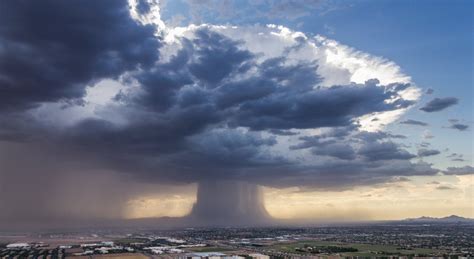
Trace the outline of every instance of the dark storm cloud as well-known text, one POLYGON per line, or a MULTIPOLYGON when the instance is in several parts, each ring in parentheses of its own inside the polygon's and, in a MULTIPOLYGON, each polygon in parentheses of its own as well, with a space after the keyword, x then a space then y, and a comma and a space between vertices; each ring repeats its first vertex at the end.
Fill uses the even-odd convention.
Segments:
POLYGON ((241 73, 246 71, 249 67, 245 62, 250 60, 253 56, 249 51, 238 49, 238 43, 228 38, 223 36, 218 33, 207 30, 199 30, 195 33, 197 37, 194 41, 194 49, 195 61, 189 65, 189 71, 197 78, 201 81, 207 83, 207 86, 212 88, 217 86, 218 83, 225 78, 229 77, 231 73, 239 72, 241 73))
POLYGON ((254 78, 245 80, 238 82, 234 82, 223 85, 219 90, 219 94, 217 97, 217 105, 221 108, 228 108, 234 105, 238 105, 245 101, 257 100, 270 94, 276 89, 275 83, 270 80, 261 80, 254 78))
POLYGON ((423 107, 419 109, 426 112, 434 112, 443 110, 451 106, 458 104, 459 101, 458 98, 452 97, 447 97, 445 98, 436 98, 430 101, 423 106, 423 107))
POLYGON ((131 124, 126 126, 118 126, 105 120, 99 120, 95 119, 85 120, 71 128, 62 136, 66 142, 71 142, 80 147, 98 151, 102 150, 118 154, 127 153, 154 156, 163 153, 175 152, 183 149, 187 137, 194 135, 200 132, 208 125, 220 120, 219 116, 212 107, 205 105, 171 112, 165 116, 158 117, 153 119, 147 116, 139 117, 131 124))
POLYGON ((416 156, 402 149, 396 144, 392 142, 374 142, 370 143, 365 143, 359 150, 359 154, 365 157, 369 161, 392 160, 407 160, 416 157, 416 156))
POLYGON ((327 156, 333 157, 344 160, 351 160, 355 159, 356 154, 353 149, 352 146, 345 144, 330 144, 323 147, 313 147, 311 150, 312 153, 316 155, 327 156))
MULTIPOLYGON (((144 70, 137 74, 133 75, 132 79, 136 79, 140 84, 145 93, 138 96, 128 96, 122 92, 120 96, 116 96, 123 102, 144 107, 146 109, 158 112, 164 112, 174 105, 176 101, 178 91, 184 86, 192 83, 191 77, 185 66, 189 59, 189 53, 187 53, 186 49, 183 49, 166 64, 159 64, 153 67, 148 70, 144 70)), ((188 101, 191 104, 196 102, 199 93, 183 93, 182 105, 186 106, 188 101)))
POLYGON ((286 136, 290 136, 297 135, 298 133, 291 131, 275 129, 271 129, 273 130, 270 130, 270 134, 271 133, 275 135, 286 136))
MULTIPOLYGON (((352 118, 370 113, 397 109, 407 107, 411 103, 401 101, 388 104, 384 101, 397 95, 396 90, 407 86, 394 84, 386 87, 375 86, 371 81, 363 85, 352 85, 314 88, 321 80, 315 72, 316 66, 310 63, 286 65, 284 57, 269 59, 259 64, 254 63, 254 55, 241 49, 241 43, 229 39, 206 28, 197 30, 194 41, 183 39, 183 47, 170 61, 135 75, 145 90, 144 95, 134 96, 122 95, 119 99, 125 103, 161 113, 157 117, 174 117, 186 109, 191 119, 193 112, 199 112, 205 109, 206 115, 216 120, 204 120, 200 129, 211 124, 226 124, 231 127, 248 127, 252 130, 267 130, 285 132, 282 130, 352 125, 352 118), (244 74, 249 70, 258 71, 245 79, 236 79, 237 74, 244 74)), ((180 131, 175 128, 171 134, 180 131)))
POLYGON ((316 155, 328 156, 345 160, 354 160, 358 156, 369 161, 398 160, 406 160, 416 157, 402 149, 400 145, 389 140, 392 139, 404 138, 404 136, 391 134, 386 132, 375 132, 359 131, 352 127, 340 127, 321 135, 300 137, 301 142, 290 147, 291 150, 306 149, 310 148, 311 152, 316 155), (353 148, 361 144, 359 148, 353 148))
POLYGON ((379 131, 375 132, 360 131, 355 133, 355 138, 360 140, 364 142, 373 142, 378 140, 391 139, 404 139, 407 137, 406 136, 398 134, 393 134, 389 132, 387 132, 379 131))
POLYGON ((337 128, 320 135, 300 137, 301 142, 289 148, 293 150, 303 150, 307 149, 320 160, 325 157, 331 157, 330 161, 326 159, 322 164, 309 167, 295 166, 287 168, 294 174, 294 179, 282 178, 277 185, 281 186, 296 181, 300 182, 299 186, 303 185, 313 189, 350 188, 355 185, 364 185, 385 182, 402 175, 408 176, 413 175, 432 175, 438 173, 436 169, 431 168, 431 165, 423 162, 413 163, 408 160, 417 157, 404 150, 402 146, 392 141, 400 137, 386 132, 361 132, 355 128, 337 128))
POLYGON ((420 157, 424 157, 437 155, 441 153, 439 150, 429 149, 420 149, 419 151, 418 149, 417 155, 420 157))
POLYGON ((159 43, 154 35, 154 27, 140 25, 130 17, 126 0, 110 0, 98 1, 90 0, 69 2, 58 0, 47 0, 43 1, 0 1, 0 110, 13 110, 33 107, 39 103, 82 98, 86 84, 102 78, 114 78, 120 75, 123 71, 152 65, 157 60, 159 43))
POLYGON ((252 174, 252 170, 246 176, 250 177, 260 184, 269 185, 278 187, 297 186, 301 186, 310 188, 314 190, 325 190, 350 189, 355 186, 366 185, 371 185, 390 181, 395 177, 421 175, 434 175, 439 171, 432 168, 431 165, 423 162, 416 163, 412 163, 406 160, 398 160, 372 161, 368 164, 366 160, 356 159, 354 160, 327 160, 324 164, 309 166, 296 165, 274 167, 270 168, 272 173, 268 174, 252 174), (279 177, 270 177, 275 175, 279 177))
MULTIPOLYGON (((284 57, 268 59, 260 63, 255 62, 255 55, 242 49, 241 42, 231 40, 207 28, 197 29, 194 40, 182 39, 182 46, 169 61, 130 75, 138 80, 144 91, 138 94, 121 93, 117 99, 122 103, 137 110, 128 115, 129 124, 118 126, 105 120, 88 120, 72 127, 63 136, 62 142, 70 143, 84 152, 96 152, 98 156, 103 156, 105 163, 116 170, 140 172, 137 177, 183 182, 194 182, 206 179, 236 179, 250 181, 257 180, 263 175, 277 179, 291 177, 293 181, 281 181, 281 185, 295 184, 303 181, 307 170, 288 159, 267 153, 267 149, 276 143, 276 139, 259 136, 259 131, 263 130, 278 136, 293 135, 290 130, 338 126, 322 136, 301 138, 302 142, 291 147, 290 150, 310 148, 313 155, 345 161, 354 160, 358 154, 353 147, 336 141, 358 131, 353 118, 375 112, 387 111, 408 107, 412 102, 397 101, 389 103, 385 101, 399 96, 396 91, 407 88, 407 84, 394 84, 387 86, 377 86, 373 79, 364 84, 327 87, 317 87, 321 80, 313 63, 286 64, 284 57), (249 133, 233 129, 240 127, 249 127, 249 133), (241 80, 242 73, 248 75, 241 80), (206 70, 200 67, 216 68, 206 70)), ((398 139, 404 136, 383 132, 373 133, 362 133, 357 137, 358 141, 380 140, 386 138, 398 139)), ((407 155, 397 146, 389 159, 406 159, 407 155)), ((366 170, 364 163, 358 161, 359 165, 354 170, 366 170)), ((335 182, 344 173, 333 175, 335 182)), ((388 160, 387 151, 381 160, 388 160)), ((380 181, 387 178, 380 175, 380 181)))
POLYGON ((430 95, 434 93, 434 89, 430 88, 429 88, 424 92, 428 95, 430 95))
MULTIPOLYGON (((253 177, 247 172, 284 177, 283 172, 290 172, 296 183, 305 170, 298 168, 287 159, 269 154, 266 149, 276 143, 276 138, 259 136, 258 131, 265 130, 276 135, 291 135, 289 130, 339 126, 322 136, 300 138, 304 142, 292 146, 290 150, 309 148, 314 155, 349 161, 360 155, 372 160, 407 159, 411 156, 393 143, 370 143, 360 150, 336 141, 358 130, 353 118, 373 113, 409 107, 412 103, 398 97, 398 91, 408 88, 408 84, 393 84, 386 86, 378 86, 378 81, 370 80, 363 84, 354 84, 329 87, 318 87, 321 80, 314 63, 287 63, 284 57, 271 58, 258 63, 255 55, 244 49, 241 42, 234 41, 206 27, 196 30, 192 39, 181 38, 181 47, 168 61, 149 66, 142 66, 140 70, 127 75, 125 82, 136 80, 142 90, 137 93, 125 91, 115 96, 115 101, 123 105, 114 112, 124 115, 126 124, 116 124, 106 119, 86 119, 64 130, 52 128, 44 129, 45 134, 53 134, 59 144, 68 146, 79 154, 98 157, 102 166, 125 172, 135 172, 140 177, 190 182, 210 177, 223 179, 239 177, 250 181, 253 177), (282 170, 267 173, 261 168, 273 168, 281 166, 282 170), (250 132, 233 130, 240 127, 248 127, 250 132), (397 97, 398 101, 386 102, 397 97)), ((404 136, 380 132, 376 133, 362 133, 357 136, 358 141, 368 142, 385 138, 403 138, 404 136)), ((361 162, 360 170, 366 170, 361 162)))
MULTIPOLYGON (((342 146, 341 145, 343 141, 347 143, 352 142, 346 138, 358 130, 355 125, 351 125, 346 127, 339 127, 331 128, 330 132, 325 132, 324 134, 309 136, 305 136, 299 137, 300 143, 289 146, 290 150, 294 150, 312 148, 318 148, 316 149, 324 148, 330 145, 342 146)), ((386 137, 379 135, 377 139, 386 137)), ((358 138, 358 136, 354 136, 354 140, 358 138)))
MULTIPOLYGON (((107 169, 136 181, 171 183, 192 183, 213 180, 236 180, 277 187, 302 186, 331 189, 384 182, 396 176, 431 175, 437 173, 429 164, 409 162, 414 156, 392 141, 406 137, 386 132, 361 132, 358 123, 359 116, 408 108, 414 101, 403 99, 399 94, 408 84, 381 85, 376 79, 364 83, 322 87, 316 62, 296 62, 285 57, 266 58, 258 53, 252 53, 240 42, 213 31, 211 27, 204 27, 194 30, 192 37, 180 38, 173 55, 164 60, 157 61, 159 42, 153 35, 153 29, 136 23, 127 15, 125 1, 109 1, 79 2, 71 5, 74 9, 68 9, 63 2, 46 1, 43 7, 38 1, 30 5, 18 1, 13 14, 34 13, 27 24, 23 19, 15 20, 17 16, 1 17, 10 27, 2 27, 1 36, 7 44, 33 51, 34 62, 24 61, 21 53, 0 52, 0 63, 9 69, 1 71, 1 80, 12 82, 7 88, 8 108, 22 114, 17 122, 3 117, 0 137, 10 141, 29 140, 28 145, 39 145, 33 152, 45 152, 49 160, 43 168, 39 162, 37 170, 21 169, 22 178, 51 171, 50 165, 58 165, 53 171, 80 172, 84 170, 107 169), (23 112, 24 108, 48 101, 54 102, 69 101, 69 107, 78 106, 70 99, 81 98, 86 84, 104 78, 119 78, 124 86, 107 107, 101 107, 121 117, 120 123, 99 113, 66 126, 23 112), (308 163, 292 157, 292 152, 309 153, 308 163), (304 130, 323 129, 321 135, 305 136, 304 130), (282 139, 297 139, 301 142, 281 147, 282 139), (34 17, 46 14, 36 25, 30 24, 34 17), (22 78, 17 72, 16 64, 29 67, 23 68, 22 78), (37 27, 50 28, 44 32, 30 32, 37 27), (63 150, 59 156, 55 156, 56 148, 63 150), (57 6, 66 10, 53 12, 57 6), (74 161, 65 165, 62 161, 74 161)), ((1 177, 10 178, 17 174, 17 170, 1 170, 1 177)), ((8 198, 15 192, 11 188, 1 195, 8 198)), ((22 163, 23 158, 16 157, 9 164, 22 163)), ((32 197, 37 189, 33 189, 24 197, 32 197)), ((117 213, 114 205, 109 213, 117 213)), ((97 209, 103 214, 110 211, 97 209)), ((57 176, 45 173, 48 178, 57 176)), ((40 203, 46 203, 48 195, 40 203)))
POLYGON ((428 123, 427 123, 420 121, 409 119, 408 120, 402 121, 401 120, 400 124, 412 125, 421 126, 428 126, 428 123))
POLYGON ((248 127, 254 130, 272 129, 289 129, 294 128, 305 129, 310 128, 343 126, 350 125, 353 118, 375 111, 385 111, 408 106, 405 104, 398 106, 395 104, 388 104, 384 102, 391 95, 382 88, 370 85, 353 85, 348 86, 336 86, 328 88, 321 88, 317 90, 284 91, 280 88, 271 95, 265 97, 254 101, 250 101, 242 104, 236 117, 233 122, 239 125, 248 127))
POLYGON ((277 142, 274 137, 263 137, 258 134, 250 133, 244 133, 237 130, 217 130, 208 132, 192 137, 189 142, 187 149, 179 154, 171 155, 167 161, 173 164, 179 164, 186 173, 190 177, 189 181, 195 181, 210 180, 214 178, 231 179, 238 177, 239 171, 248 168, 264 168, 268 166, 276 166, 288 163, 285 159, 271 155, 264 151, 266 147, 274 146, 277 142))
POLYGON ((323 147, 336 142, 336 141, 332 139, 328 139, 323 136, 305 136, 298 138, 303 141, 295 145, 290 146, 291 151, 292 150, 305 149, 317 146, 319 147, 323 147))

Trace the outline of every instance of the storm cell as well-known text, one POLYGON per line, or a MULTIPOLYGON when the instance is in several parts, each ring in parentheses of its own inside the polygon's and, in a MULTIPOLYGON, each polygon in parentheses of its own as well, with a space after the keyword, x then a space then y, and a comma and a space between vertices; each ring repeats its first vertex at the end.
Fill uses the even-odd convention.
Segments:
POLYGON ((262 190, 260 186, 249 183, 237 181, 205 181, 199 183, 196 202, 189 217, 193 221, 203 224, 222 225, 248 225, 261 224, 269 221, 270 217, 264 206, 262 190))

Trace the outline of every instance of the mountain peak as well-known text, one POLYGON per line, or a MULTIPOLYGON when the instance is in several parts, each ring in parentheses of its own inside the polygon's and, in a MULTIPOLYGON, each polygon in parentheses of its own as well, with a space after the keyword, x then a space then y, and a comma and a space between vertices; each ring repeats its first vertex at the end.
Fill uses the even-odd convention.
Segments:
POLYGON ((418 218, 409 218, 405 219, 405 221, 418 222, 451 222, 449 223, 458 222, 473 222, 474 220, 474 219, 462 217, 457 215, 449 215, 451 216, 442 217, 438 218, 434 217, 423 216, 418 218))
POLYGON ((466 219, 466 218, 455 215, 451 215, 449 216, 442 218, 444 219, 466 219))

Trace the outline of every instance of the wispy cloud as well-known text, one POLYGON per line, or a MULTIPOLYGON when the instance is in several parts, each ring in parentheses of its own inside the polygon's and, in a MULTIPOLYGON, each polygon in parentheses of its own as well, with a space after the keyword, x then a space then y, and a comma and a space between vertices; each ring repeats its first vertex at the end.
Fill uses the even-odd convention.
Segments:
POLYGON ((399 122, 401 123, 400 124, 412 125, 421 126, 428 126, 429 124, 424 122, 410 119, 407 120, 399 122))

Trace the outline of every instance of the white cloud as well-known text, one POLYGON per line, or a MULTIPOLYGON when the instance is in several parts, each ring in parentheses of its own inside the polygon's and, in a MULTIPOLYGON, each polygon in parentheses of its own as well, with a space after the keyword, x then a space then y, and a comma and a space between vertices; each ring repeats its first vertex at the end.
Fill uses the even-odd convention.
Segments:
MULTIPOLYGON (((320 35, 310 38, 301 32, 292 30, 284 26, 271 24, 266 26, 257 25, 240 27, 236 26, 210 25, 191 25, 187 27, 168 28, 166 38, 169 43, 176 42, 176 37, 194 38, 193 34, 198 28, 207 27, 242 43, 250 52, 260 54, 260 60, 282 56, 286 57, 288 62, 315 62, 318 66, 317 73, 321 75, 323 79, 320 86, 345 85, 353 82, 361 84, 368 80, 375 78, 379 80, 381 85, 387 85, 393 83, 409 83, 413 85, 406 89, 399 91, 400 97, 406 100, 415 101, 419 99, 422 91, 411 82, 411 78, 403 73, 398 65, 389 60, 362 52, 320 35)), ((358 120, 363 130, 372 131, 382 130, 386 125, 398 120, 408 109, 400 109, 393 111, 385 112, 364 116, 358 120)))
POLYGON ((142 0, 141 4, 145 4, 150 8, 145 12, 141 12, 139 9, 140 2, 137 0, 128 0, 129 5, 130 9, 130 13, 133 19, 143 24, 151 24, 156 26, 158 30, 163 30, 165 27, 165 23, 162 21, 160 11, 160 0, 142 0))

